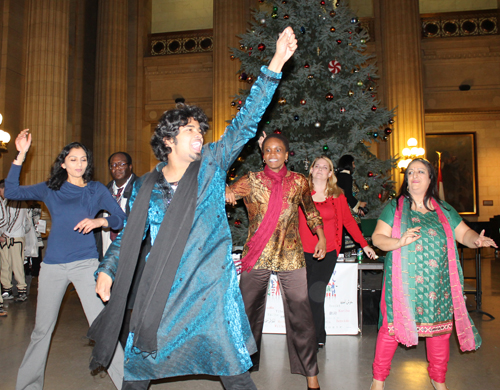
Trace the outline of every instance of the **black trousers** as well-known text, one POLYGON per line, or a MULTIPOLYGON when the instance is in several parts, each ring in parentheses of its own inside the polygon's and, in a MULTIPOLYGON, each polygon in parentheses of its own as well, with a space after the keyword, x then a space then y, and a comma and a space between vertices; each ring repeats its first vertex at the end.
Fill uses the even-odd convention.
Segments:
POLYGON ((337 254, 336 250, 331 252, 328 252, 323 260, 318 260, 314 258, 312 253, 304 253, 306 262, 307 278, 308 292, 309 300, 316 332, 316 339, 318 344, 324 344, 326 341, 325 318, 325 297, 326 289, 334 270, 337 260, 337 254))
MULTIPOLYGON (((318 374, 317 357, 317 347, 315 343, 315 332, 307 292, 306 270, 302 268, 297 270, 277 272, 281 292, 283 300, 286 330, 286 335, 291 372, 295 374, 301 374, 305 376, 314 376, 318 374)), ((250 370, 258 372, 260 360, 260 352, 265 311, 268 284, 271 274, 271 270, 259 269, 254 269, 249 272, 242 272, 240 282, 240 286, 247 316, 259 351, 251 356, 254 365, 250 370)))
MULTIPOLYGON (((221 376, 220 378, 226 390, 258 390, 250 376, 249 372, 244 373, 239 375, 233 376, 221 376)), ((148 390, 150 383, 149 379, 145 381, 124 381, 123 383, 122 390, 148 390)))

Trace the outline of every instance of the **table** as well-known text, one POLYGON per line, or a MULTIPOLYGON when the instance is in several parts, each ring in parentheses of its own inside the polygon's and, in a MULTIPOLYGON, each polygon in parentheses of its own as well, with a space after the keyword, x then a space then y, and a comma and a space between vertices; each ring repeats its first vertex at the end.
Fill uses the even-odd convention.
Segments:
POLYGON ((362 290, 363 292, 362 283, 362 271, 367 270, 383 270, 384 266, 384 263, 376 260, 372 260, 364 256, 360 263, 358 261, 358 287, 357 285, 358 291, 358 328, 359 334, 362 334, 363 316, 363 311, 362 290))
POLYGON ((475 248, 475 276, 465 276, 464 259, 464 251, 465 247, 460 244, 457 245, 460 256, 460 261, 464 275, 464 281, 468 279, 475 280, 475 290, 468 289, 464 289, 464 294, 471 294, 475 295, 476 305, 476 310, 469 310, 469 312, 476 312, 480 314, 485 315, 491 318, 491 319, 495 319, 495 317, 488 313, 482 310, 482 297, 481 258, 481 248, 475 248))
MULTIPOLYGON (((362 270, 383 270, 384 263, 371 260, 367 258, 363 258, 361 262, 355 261, 347 261, 337 263, 334 273, 327 289, 325 303, 325 311, 326 329, 328 335, 356 335, 362 333, 363 315, 362 290, 362 270), (356 308, 356 296, 357 298, 357 311, 356 308)), ((266 303, 266 312, 263 333, 274 333, 283 334, 286 332, 285 327, 282 299, 278 281, 275 275, 271 275, 266 303)))

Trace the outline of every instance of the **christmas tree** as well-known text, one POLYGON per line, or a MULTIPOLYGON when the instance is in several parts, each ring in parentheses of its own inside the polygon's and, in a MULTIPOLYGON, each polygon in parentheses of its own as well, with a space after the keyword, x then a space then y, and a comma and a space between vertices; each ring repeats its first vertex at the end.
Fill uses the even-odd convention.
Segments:
MULTIPOLYGON (((267 133, 282 133, 290 140, 289 169, 306 174, 313 159, 322 154, 331 158, 335 165, 343 154, 352 154, 357 162, 354 178, 361 190, 358 199, 368 202, 368 218, 376 218, 384 205, 384 201, 395 195, 390 177, 390 170, 396 162, 392 159, 382 161, 369 151, 372 142, 386 142, 392 131, 390 125, 394 123, 392 112, 381 106, 376 89, 376 69, 371 57, 365 54, 368 32, 361 27, 358 19, 344 1, 296 0, 260 0, 261 7, 253 11, 253 15, 248 32, 240 36, 240 47, 232 49, 231 59, 242 61, 239 76, 240 82, 251 84, 260 72, 260 66, 268 64, 274 52, 276 37, 288 26, 292 26, 298 40, 298 50, 284 68, 282 81, 261 124, 261 129, 267 133)), ((247 146, 229 172, 229 179, 233 180, 248 172, 262 170, 262 159, 257 145, 255 141, 247 146)), ((228 215, 235 245, 243 245, 247 235, 247 220, 243 204, 239 204, 236 208, 228 208, 228 215)), ((230 104, 237 109, 241 108, 249 91, 242 89, 230 104)))

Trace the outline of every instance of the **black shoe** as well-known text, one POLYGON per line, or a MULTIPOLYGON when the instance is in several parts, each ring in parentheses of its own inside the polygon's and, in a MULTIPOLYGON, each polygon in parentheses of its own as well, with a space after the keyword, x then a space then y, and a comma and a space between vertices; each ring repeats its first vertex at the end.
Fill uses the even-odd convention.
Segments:
POLYGON ((16 298, 16 302, 24 302, 29 297, 26 294, 26 289, 24 288, 22 289, 17 290, 18 294, 16 298))

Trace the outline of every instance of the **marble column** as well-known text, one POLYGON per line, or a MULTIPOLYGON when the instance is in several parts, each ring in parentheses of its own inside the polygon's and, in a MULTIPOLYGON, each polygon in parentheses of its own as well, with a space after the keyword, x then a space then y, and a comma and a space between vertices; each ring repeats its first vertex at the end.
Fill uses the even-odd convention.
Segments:
MULTIPOLYGON (((417 139, 419 147, 425 147, 423 89, 421 47, 421 31, 418 1, 410 0, 379 0, 374 4, 379 6, 379 18, 382 48, 382 77, 384 88, 385 105, 389 108, 395 108, 395 122, 393 132, 390 138, 390 154, 393 156, 397 154, 401 155, 402 149, 406 147, 407 140, 412 137, 417 139)), ((404 176, 399 173, 399 169, 395 169, 393 175, 398 190, 404 176)))
POLYGON ((236 95, 242 87, 241 83, 238 79, 237 74, 241 64, 239 60, 230 60, 230 54, 229 47, 239 47, 239 40, 238 35, 246 32, 247 22, 250 15, 249 10, 250 4, 249 0, 218 0, 214 2, 214 20, 213 37, 214 41, 213 62, 213 120, 212 124, 213 134, 213 141, 218 140, 223 133, 227 125, 226 121, 236 114, 236 109, 230 106, 232 96, 236 95))
POLYGON ((95 179, 105 182, 110 179, 107 161, 109 155, 117 151, 127 151, 127 93, 128 31, 128 0, 108 0, 99 2, 97 36, 97 56, 95 102, 95 109, 94 148, 95 179))
MULTIPOLYGON (((46 180, 52 163, 67 141, 66 137, 67 115, 67 99, 69 44, 69 0, 30 0, 26 3, 28 7, 27 18, 25 107, 24 112, 24 127, 30 129, 33 136, 33 143, 23 171, 23 184, 32 184, 46 180)), ((13 139, 18 135, 12 134, 13 139)))

